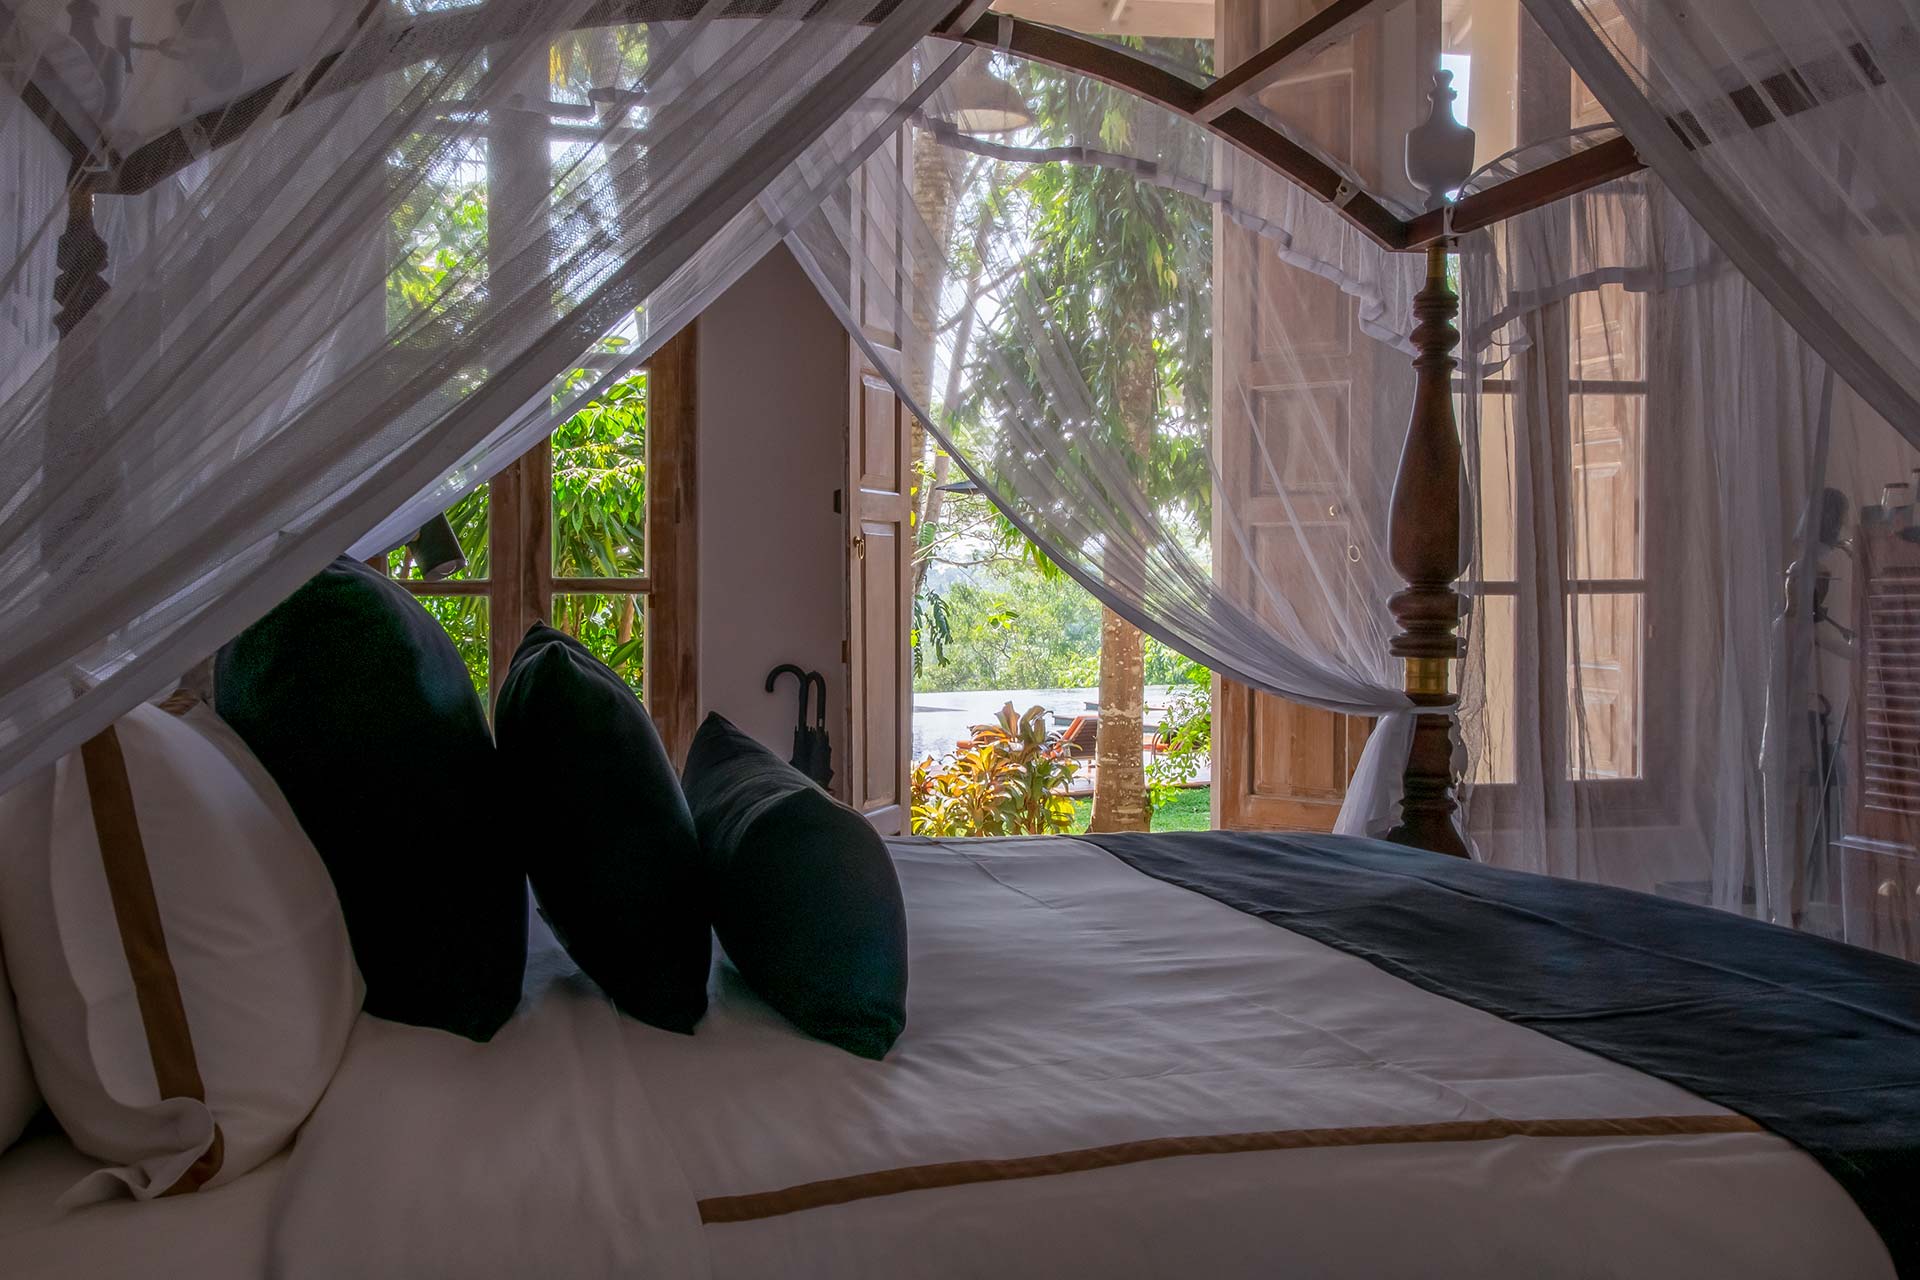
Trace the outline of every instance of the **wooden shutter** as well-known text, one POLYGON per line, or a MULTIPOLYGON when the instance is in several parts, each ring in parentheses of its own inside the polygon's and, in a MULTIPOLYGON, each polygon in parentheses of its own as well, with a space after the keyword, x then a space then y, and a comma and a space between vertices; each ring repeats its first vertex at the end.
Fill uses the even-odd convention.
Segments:
MULTIPOLYGON (((911 708, 910 591, 913 532, 911 522, 911 416, 859 344, 851 339, 847 501, 849 713, 848 749, 843 755, 845 797, 884 833, 903 833, 907 827, 911 708)), ((902 271, 903 236, 896 220, 900 212, 877 192, 910 190, 907 181, 870 185, 864 172, 854 184, 854 209, 868 209, 867 216, 855 219, 855 261, 865 271, 902 271)), ((896 363, 904 327, 895 311, 898 290, 875 288, 871 280, 856 277, 852 299, 865 337, 896 363)), ((909 173, 909 137, 903 129, 867 164, 909 173)))
POLYGON ((1850 834, 1911 848, 1920 847, 1920 549, 1888 528, 1869 528, 1857 540, 1858 656, 1851 675, 1857 732, 1850 733, 1852 766, 1850 834))
MULTIPOLYGON (((1330 423, 1342 466, 1357 479, 1370 473, 1372 371, 1380 350, 1357 329, 1355 303, 1331 282, 1280 261, 1272 244, 1224 218, 1215 219, 1216 448, 1227 503, 1245 525, 1246 542, 1217 529, 1213 545, 1217 575, 1259 612, 1262 606, 1252 583, 1300 584, 1299 601, 1311 600, 1311 565, 1345 565, 1349 535, 1344 491, 1331 485, 1320 461, 1295 468, 1281 455, 1277 470, 1256 454, 1255 425, 1272 447, 1292 437, 1289 423, 1330 423), (1277 359, 1282 336, 1295 345, 1297 360, 1277 359), (1292 520, 1304 513, 1310 523, 1301 536, 1292 520)), ((1308 708, 1218 678, 1215 689, 1214 822, 1222 828, 1332 828, 1371 722, 1308 708)), ((1367 29, 1293 70, 1259 98, 1326 154, 1376 173, 1383 143, 1374 127, 1381 32, 1367 29)), ((1220 0, 1217 63, 1224 71, 1293 29, 1324 5, 1324 0, 1220 0)))

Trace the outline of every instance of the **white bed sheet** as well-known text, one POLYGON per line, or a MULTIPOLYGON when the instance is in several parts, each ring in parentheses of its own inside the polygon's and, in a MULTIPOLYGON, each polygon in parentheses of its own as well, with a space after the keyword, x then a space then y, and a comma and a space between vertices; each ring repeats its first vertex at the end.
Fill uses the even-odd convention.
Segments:
POLYGON ((288 1156, 285 1152, 229 1184, 190 1195, 140 1202, 129 1199, 106 1201, 63 1212, 55 1202, 85 1176, 103 1166, 76 1150, 63 1135, 53 1133, 30 1138, 9 1149, 0 1160, 0 1276, 8 1280, 91 1280, 97 1278, 139 1277, 160 1280, 254 1280, 265 1274, 269 1208, 288 1156))
POLYGON ((1678 1088, 1417 989, 1354 958, 1136 872, 1081 841, 895 842, 908 907, 912 960, 907 1031, 884 1063, 866 1062, 800 1036, 719 967, 712 1010, 691 1038, 622 1020, 579 978, 542 971, 520 1016, 489 1046, 364 1019, 334 1085, 299 1140, 278 1190, 268 1248, 276 1277, 583 1276, 739 1277, 1384 1276, 1889 1277, 1885 1250, 1849 1198, 1807 1155, 1761 1132, 1637 1138, 1530 1138, 1175 1157, 1095 1171, 894 1194, 745 1222, 700 1223, 697 1201, 934 1162, 1027 1157, 1145 1138, 1438 1121, 1725 1114, 1678 1088))

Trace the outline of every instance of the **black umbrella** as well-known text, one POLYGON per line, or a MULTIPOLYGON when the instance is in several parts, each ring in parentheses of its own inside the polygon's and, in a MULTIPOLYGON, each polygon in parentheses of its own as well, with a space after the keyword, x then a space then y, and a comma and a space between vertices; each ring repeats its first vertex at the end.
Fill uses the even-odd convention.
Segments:
POLYGON ((791 763, 824 788, 832 779, 831 752, 826 726, 826 694, 824 677, 817 671, 809 672, 789 663, 777 666, 767 676, 765 686, 766 692, 773 693, 778 676, 791 673, 799 683, 799 699, 791 763), (818 704, 814 723, 809 724, 807 714, 810 691, 818 687, 818 704))
POLYGON ((809 744, 809 763, 802 767, 807 774, 824 788, 829 786, 833 777, 832 752, 826 721, 827 692, 824 677, 819 671, 808 673, 808 682, 817 690, 816 717, 809 744))

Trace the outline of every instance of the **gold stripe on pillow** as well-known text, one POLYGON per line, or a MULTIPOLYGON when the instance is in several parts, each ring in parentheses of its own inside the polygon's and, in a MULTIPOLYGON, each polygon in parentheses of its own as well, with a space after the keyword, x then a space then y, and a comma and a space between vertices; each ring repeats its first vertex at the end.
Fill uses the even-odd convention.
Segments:
POLYGON ((204 701, 200 694, 184 686, 178 688, 157 704, 160 709, 174 716, 184 716, 204 701))
MULTIPOLYGON (((159 908, 142 839, 124 755, 114 728, 110 727, 83 745, 81 752, 91 808, 112 905, 129 967, 161 1099, 184 1097, 205 1103, 205 1094, 177 977, 167 947, 159 908)), ((219 1173, 225 1142, 216 1123, 213 1141, 206 1152, 163 1195, 194 1191, 219 1173)))

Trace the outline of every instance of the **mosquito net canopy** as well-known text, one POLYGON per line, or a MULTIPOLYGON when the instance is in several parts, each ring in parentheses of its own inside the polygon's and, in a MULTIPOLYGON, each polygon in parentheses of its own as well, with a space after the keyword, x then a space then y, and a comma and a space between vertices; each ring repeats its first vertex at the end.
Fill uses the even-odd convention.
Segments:
POLYGON ((1687 5, 1524 0, 1274 6, 1218 1, 1202 31, 1175 5, 1044 13, 1077 31, 927 2, 306 4, 36 0, 3 9, 0 250, 0 608, 18 622, 0 638, 0 786, 71 748, 263 612, 336 553, 375 551, 497 470, 784 239, 859 344, 868 372, 909 403, 931 439, 922 505, 959 475, 1112 613, 1214 670, 1222 820, 1381 832, 1393 823, 1414 717, 1394 655, 1389 514, 1414 392, 1412 299, 1427 281, 1419 244, 1445 240, 1444 274, 1464 298, 1454 396, 1468 469, 1466 611, 1456 757, 1479 857, 1703 899, 1809 928, 1838 929, 1833 845, 1854 777, 1903 802, 1917 739, 1856 703, 1860 611, 1847 599, 1863 556, 1912 520, 1897 491, 1915 461, 1914 218, 1912 101, 1920 46, 1893 0, 1830 7, 1719 0, 1687 5), (1478 135, 1474 173, 1441 209, 1405 180, 1402 138, 1424 115, 1437 66, 1478 135), (448 227, 479 217, 485 250, 451 254, 448 227))

